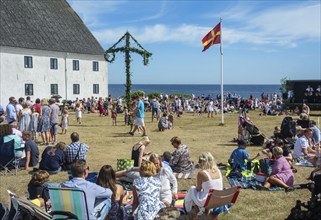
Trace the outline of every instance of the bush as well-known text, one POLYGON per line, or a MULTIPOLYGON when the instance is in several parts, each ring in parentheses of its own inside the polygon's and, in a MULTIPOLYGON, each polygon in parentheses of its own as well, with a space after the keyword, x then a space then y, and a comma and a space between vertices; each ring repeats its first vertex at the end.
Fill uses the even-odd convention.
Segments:
POLYGON ((160 97, 160 93, 158 92, 154 92, 152 93, 151 93, 147 95, 149 99, 154 99, 152 98, 160 97))
POLYGON ((144 96, 145 94, 145 92, 140 90, 138 90, 136 91, 131 93, 131 98, 134 99, 135 99, 140 96, 144 96))

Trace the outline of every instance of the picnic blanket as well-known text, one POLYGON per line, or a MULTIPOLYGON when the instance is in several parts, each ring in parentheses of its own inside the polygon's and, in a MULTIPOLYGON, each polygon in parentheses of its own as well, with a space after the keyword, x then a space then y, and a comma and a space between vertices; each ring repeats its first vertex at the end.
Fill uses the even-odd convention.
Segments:
POLYGON ((304 162, 302 161, 294 164, 298 166, 310 167, 314 167, 314 165, 310 162, 304 162))
MULTIPOLYGON (((251 189, 256 190, 257 188, 257 186, 261 186, 264 184, 261 182, 257 181, 254 175, 252 176, 246 176, 248 177, 243 176, 240 178, 233 178, 227 177, 228 181, 232 188, 233 187, 239 185, 241 185, 243 189, 251 189)), ((275 186, 275 187, 268 188, 268 191, 273 191, 284 190, 284 188, 275 186)))
POLYGON ((186 195, 187 191, 185 190, 181 191, 180 190, 177 194, 178 196, 178 200, 174 201, 174 207, 178 209, 179 210, 181 214, 187 214, 185 213, 184 204, 184 199, 186 195))
POLYGON ((194 164, 192 170, 188 173, 175 173, 175 172, 173 173, 176 178, 179 179, 190 179, 194 176, 195 166, 194 164))

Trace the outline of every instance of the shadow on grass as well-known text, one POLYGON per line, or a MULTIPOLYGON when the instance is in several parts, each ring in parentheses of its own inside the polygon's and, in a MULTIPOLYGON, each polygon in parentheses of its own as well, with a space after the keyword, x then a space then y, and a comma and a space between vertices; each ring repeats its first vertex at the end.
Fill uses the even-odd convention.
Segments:
MULTIPOLYGON (((111 137, 135 137, 135 135, 133 136, 128 133, 113 133, 113 136, 111 137)), ((136 137, 141 137, 137 135, 136 137)))
POLYGON ((235 143, 229 143, 225 144, 216 144, 219 146, 237 146, 237 144, 235 143))
POLYGON ((106 127, 106 125, 92 125, 80 124, 77 124, 73 125, 68 125, 68 127, 90 127, 88 128, 93 127, 106 127))

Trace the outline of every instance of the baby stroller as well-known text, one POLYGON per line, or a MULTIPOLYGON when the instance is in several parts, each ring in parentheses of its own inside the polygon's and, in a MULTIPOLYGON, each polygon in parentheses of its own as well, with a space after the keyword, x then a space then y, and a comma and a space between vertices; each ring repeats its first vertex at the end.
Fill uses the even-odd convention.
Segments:
POLYGON ((292 117, 286 117, 282 120, 281 127, 281 135, 280 133, 281 138, 285 139, 289 138, 293 138, 296 134, 296 124, 292 117))
POLYGON ((265 143, 264 142, 266 136, 262 133, 259 130, 253 123, 243 117, 242 117, 240 126, 241 124, 241 130, 239 139, 240 139, 244 140, 247 145, 252 145, 261 146, 265 143))

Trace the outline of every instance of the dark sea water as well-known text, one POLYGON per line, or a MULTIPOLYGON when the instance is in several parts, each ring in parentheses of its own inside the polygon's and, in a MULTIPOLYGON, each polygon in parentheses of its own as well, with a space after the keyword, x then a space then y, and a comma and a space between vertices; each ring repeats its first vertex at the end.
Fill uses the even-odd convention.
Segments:
MULTIPOLYGON (((156 84, 136 84, 132 86, 132 91, 143 90, 145 94, 149 94, 155 92, 166 94, 185 94, 190 95, 193 93, 196 97, 201 96, 204 94, 205 96, 210 95, 216 97, 217 94, 220 94, 220 85, 195 85, 191 84, 187 85, 182 85, 162 84, 164 85, 156 84)), ((256 98, 260 98, 262 93, 267 93, 270 95, 275 92, 279 94, 280 93, 279 89, 281 85, 224 85, 224 94, 228 93, 235 93, 239 95, 244 98, 248 98, 251 95, 256 98)), ((108 87, 109 94, 113 97, 121 96, 125 94, 125 86, 122 84, 109 84, 108 87)))

